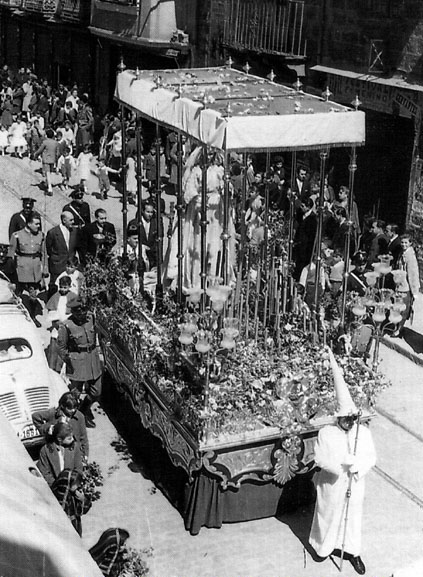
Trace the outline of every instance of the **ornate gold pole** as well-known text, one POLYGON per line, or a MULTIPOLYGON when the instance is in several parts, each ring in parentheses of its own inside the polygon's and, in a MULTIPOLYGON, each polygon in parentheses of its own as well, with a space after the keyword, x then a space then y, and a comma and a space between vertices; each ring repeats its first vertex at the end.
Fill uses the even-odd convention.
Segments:
POLYGON ((145 264, 142 257, 141 244, 141 229, 140 225, 141 219, 142 191, 142 129, 141 118, 137 115, 136 126, 136 142, 137 164, 137 200, 138 208, 137 215, 138 237, 139 244, 138 255, 138 273, 140 285, 140 291, 143 291, 143 277, 145 269, 145 264))
POLYGON ((229 232, 229 214, 230 192, 230 180, 229 157, 229 153, 225 153, 224 158, 224 180, 223 203, 223 221, 222 244, 222 259, 223 283, 227 286, 229 278, 229 266, 230 262, 229 255, 229 241, 230 237, 229 232))
POLYGON ((122 205, 123 227, 123 256, 126 257, 127 255, 127 229, 128 219, 127 215, 128 211, 127 195, 126 182, 126 136, 125 113, 125 109, 123 104, 120 108, 121 114, 121 123, 122 141, 121 164, 122 193, 122 205))
POLYGON ((207 177, 208 159, 207 146, 203 145, 203 149, 202 158, 203 162, 202 167, 202 178, 201 201, 201 219, 200 223, 201 231, 201 238, 200 251, 201 265, 200 272, 202 296, 201 306, 201 310, 204 311, 206 294, 205 295, 206 288, 207 266, 207 245, 206 241, 207 231, 207 177))
POLYGON ((177 301, 180 305, 182 302, 183 268, 183 200, 182 180, 183 166, 183 150, 182 135, 178 132, 177 151, 178 155, 177 168, 177 238, 178 248, 177 259, 178 263, 177 292, 177 301))
POLYGON ((314 296, 314 307, 313 316, 317 325, 317 320, 319 293, 319 288, 321 268, 321 246, 323 223, 324 185, 325 187, 325 172, 326 162, 328 155, 328 149, 320 151, 320 188, 319 195, 318 218, 318 222, 315 247, 316 247, 315 287, 314 296))
POLYGON ((156 214, 157 236, 157 276, 156 293, 159 298, 163 295, 162 273, 162 245, 163 239, 162 235, 163 233, 161 223, 161 182, 160 159, 160 128, 158 123, 156 123, 156 182, 156 214))
POLYGON ((353 225, 352 216, 354 197, 353 193, 354 185, 355 173, 357 169, 357 162, 356 147, 352 146, 351 151, 349 168, 349 188, 348 211, 348 233, 345 245, 344 260, 344 270, 342 290, 341 321, 341 325, 344 325, 346 308, 348 278, 350 270, 350 255, 351 237, 353 233, 353 225))
POLYGON ((291 265, 293 258, 294 229, 296 198, 293 192, 293 188, 296 176, 297 167, 296 156, 296 151, 293 151, 291 161, 291 187, 289 193, 289 218, 288 241, 288 253, 287 257, 288 261, 288 265, 286 268, 286 273, 282 280, 284 286, 287 286, 287 292, 288 292, 291 310, 293 306, 293 280, 291 272, 291 265))

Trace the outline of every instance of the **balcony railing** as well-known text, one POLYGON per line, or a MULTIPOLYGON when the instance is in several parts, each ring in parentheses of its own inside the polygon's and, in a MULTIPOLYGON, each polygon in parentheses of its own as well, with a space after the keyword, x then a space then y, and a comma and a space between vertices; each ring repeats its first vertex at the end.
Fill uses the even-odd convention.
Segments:
POLYGON ((225 0, 224 42, 227 46, 238 49, 292 56, 298 58, 303 58, 306 54, 306 40, 303 36, 304 12, 304 0, 287 0, 283 2, 279 0, 225 0))

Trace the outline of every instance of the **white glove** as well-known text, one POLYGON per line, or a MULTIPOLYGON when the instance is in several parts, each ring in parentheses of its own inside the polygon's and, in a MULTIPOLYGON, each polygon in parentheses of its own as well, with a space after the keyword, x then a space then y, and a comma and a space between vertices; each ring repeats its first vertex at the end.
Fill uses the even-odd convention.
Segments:
POLYGON ((358 473, 358 466, 355 462, 354 464, 350 466, 349 471, 352 474, 358 473))
POLYGON ((354 465, 355 465, 356 459, 355 455, 351 454, 347 454, 344 459, 343 464, 343 465, 351 467, 354 465))

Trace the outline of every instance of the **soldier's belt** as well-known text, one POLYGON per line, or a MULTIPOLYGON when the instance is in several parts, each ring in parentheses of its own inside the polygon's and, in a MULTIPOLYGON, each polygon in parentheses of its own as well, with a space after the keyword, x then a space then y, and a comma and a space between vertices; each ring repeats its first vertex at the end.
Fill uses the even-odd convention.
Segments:
POLYGON ((37 258, 41 258, 41 256, 42 256, 40 252, 34 253, 26 253, 19 251, 17 251, 16 254, 18 256, 29 257, 34 259, 37 258))
POLYGON ((96 345, 94 344, 92 345, 83 345, 74 347, 70 352, 78 352, 76 353, 83 352, 91 352, 96 349, 96 345))

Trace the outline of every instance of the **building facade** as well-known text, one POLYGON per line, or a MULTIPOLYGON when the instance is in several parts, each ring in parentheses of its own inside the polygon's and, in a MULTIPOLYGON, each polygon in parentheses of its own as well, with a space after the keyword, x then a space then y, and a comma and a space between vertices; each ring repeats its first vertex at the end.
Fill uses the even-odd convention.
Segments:
POLYGON ((320 89, 329 88, 335 100, 349 104, 357 95, 366 114, 366 146, 359 152, 356 190, 359 203, 364 213, 370 213, 385 220, 398 223, 403 229, 413 230, 418 235, 423 223, 421 112, 423 104, 423 3, 418 0, 310 0, 307 4, 305 27, 310 49, 309 78, 311 83, 320 89))

